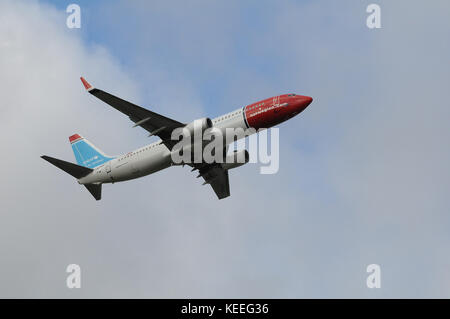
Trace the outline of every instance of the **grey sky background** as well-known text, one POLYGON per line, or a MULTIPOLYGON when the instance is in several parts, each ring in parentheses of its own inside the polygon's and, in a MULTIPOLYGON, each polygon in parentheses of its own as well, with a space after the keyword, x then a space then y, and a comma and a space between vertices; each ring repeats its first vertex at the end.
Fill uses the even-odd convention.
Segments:
POLYGON ((4 179, 0 187, 0 297, 140 297, 161 298, 188 297, 335 298, 450 297, 449 147, 449 109, 450 3, 446 1, 376 1, 382 8, 382 30, 370 30, 365 26, 367 1, 302 1, 214 2, 122 1, 78 2, 82 10, 82 30, 69 30, 65 24, 67 2, 5 0, 0 3, 0 84, 2 95, 0 114, 0 140, 4 154, 0 172, 4 179), (213 117, 262 98, 290 91, 315 97, 307 111, 280 126, 280 171, 274 175, 259 175, 259 165, 249 164, 230 172, 232 197, 220 201, 185 168, 172 168, 136 181, 104 186, 103 199, 98 203, 70 177, 39 158, 42 153, 74 162, 68 138, 73 132, 82 134, 108 154, 127 152, 152 141, 123 115, 85 93, 78 76, 83 75, 96 86, 158 112, 186 122, 204 116, 213 117), (67 290, 65 267, 72 262, 82 266, 82 289, 67 290), (366 288, 367 264, 380 264, 382 289, 366 288))

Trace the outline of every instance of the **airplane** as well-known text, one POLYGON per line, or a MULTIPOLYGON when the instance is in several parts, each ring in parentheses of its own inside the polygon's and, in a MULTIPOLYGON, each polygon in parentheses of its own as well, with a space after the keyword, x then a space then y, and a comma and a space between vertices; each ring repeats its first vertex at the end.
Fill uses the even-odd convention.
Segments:
MULTIPOLYGON (((133 127, 141 127, 149 132, 149 136, 158 136, 160 140, 128 153, 117 156, 108 156, 86 139, 78 134, 71 135, 69 138, 77 164, 65 161, 44 155, 40 157, 76 178, 79 184, 84 185, 96 200, 101 200, 102 184, 125 181, 145 176, 177 164, 172 159, 171 152, 178 141, 171 139, 171 134, 174 129, 181 128, 192 128, 192 123, 182 123, 131 103, 90 85, 82 76, 80 78, 86 90, 91 94, 126 115, 135 123, 133 127)), ((299 114, 314 100, 310 97, 291 93, 268 98, 245 106, 224 115, 211 119, 206 117, 199 120, 203 129, 213 127, 222 130, 229 128, 241 128, 245 130, 251 128, 257 130, 271 127, 281 123, 299 114)), ((197 177, 201 177, 205 180, 204 184, 210 184, 219 200, 230 196, 230 191, 228 170, 242 165, 248 162, 250 154, 245 150, 235 152, 244 152, 245 163, 238 163, 226 161, 219 163, 185 163, 200 173, 197 177)))

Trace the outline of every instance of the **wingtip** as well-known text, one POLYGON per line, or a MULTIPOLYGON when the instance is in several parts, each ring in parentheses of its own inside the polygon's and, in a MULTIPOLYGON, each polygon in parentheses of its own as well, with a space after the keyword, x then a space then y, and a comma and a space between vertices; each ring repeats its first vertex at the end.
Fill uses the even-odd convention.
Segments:
POLYGON ((92 88, 92 86, 84 79, 85 78, 81 76, 80 79, 84 86, 87 91, 90 91, 92 88))

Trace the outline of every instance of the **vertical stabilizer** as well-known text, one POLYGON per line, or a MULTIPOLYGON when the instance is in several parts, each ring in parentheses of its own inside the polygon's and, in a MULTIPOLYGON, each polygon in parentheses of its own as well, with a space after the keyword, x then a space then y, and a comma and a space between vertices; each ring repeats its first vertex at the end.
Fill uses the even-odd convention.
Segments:
POLYGON ((69 139, 78 165, 90 168, 94 168, 107 162, 115 158, 105 154, 93 144, 78 134, 75 134, 69 137, 69 139))

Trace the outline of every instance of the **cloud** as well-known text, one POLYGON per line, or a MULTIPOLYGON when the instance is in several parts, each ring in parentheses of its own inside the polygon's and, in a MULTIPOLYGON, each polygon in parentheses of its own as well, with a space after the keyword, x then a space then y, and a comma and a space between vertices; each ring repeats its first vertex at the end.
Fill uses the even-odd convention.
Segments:
MULTIPOLYGON (((1 112, 1 141, 5 158, 0 169, 4 179, 1 188, 2 197, 1 204, 2 217, 0 250, 4 256, 1 262, 2 276, 2 288, 0 294, 5 297, 37 297, 58 296, 57 290, 62 290, 64 282, 59 280, 65 276, 64 264, 70 263, 71 251, 76 255, 83 250, 82 245, 89 247, 95 237, 96 207, 84 197, 76 182, 64 174, 59 174, 41 160, 39 156, 45 153, 69 160, 73 158, 68 145, 68 136, 76 131, 87 136, 92 135, 106 114, 81 88, 78 76, 82 74, 111 85, 112 89, 130 97, 138 98, 131 81, 105 49, 98 47, 86 47, 65 25, 65 14, 39 2, 3 1, 0 6, 2 47, 1 54, 1 82, 3 97, 1 112)), ((95 134, 94 140, 112 150, 124 134, 116 134, 112 131, 95 134)), ((112 128, 124 119, 107 117, 112 128)))

